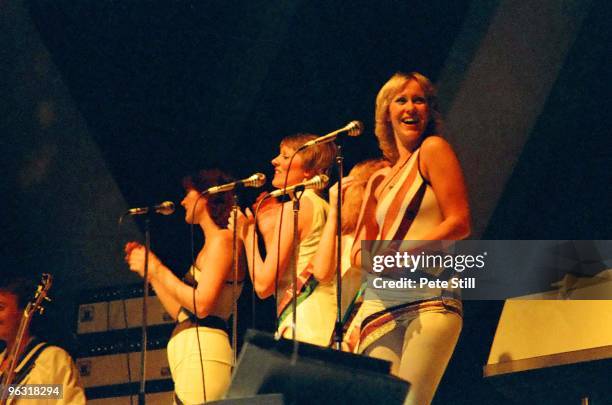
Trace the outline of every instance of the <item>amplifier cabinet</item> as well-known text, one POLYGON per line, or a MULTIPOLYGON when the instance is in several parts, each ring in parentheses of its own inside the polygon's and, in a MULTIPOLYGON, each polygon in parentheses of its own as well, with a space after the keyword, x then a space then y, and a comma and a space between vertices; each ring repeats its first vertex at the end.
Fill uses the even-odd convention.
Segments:
POLYGON ((99 302, 95 303, 79 304, 77 323, 77 333, 80 334, 109 331, 109 312, 110 302, 99 302))
MULTIPOLYGON (((142 304, 143 300, 141 296, 140 298, 130 298, 125 300, 125 313, 124 306, 121 300, 117 301, 111 301, 109 308, 109 330, 126 329, 126 317, 127 319, 127 328, 141 327, 142 323, 142 304), (127 317, 123 315, 127 313, 127 317)), ((173 319, 165 310, 163 306, 156 296, 149 296, 147 300, 147 324, 151 326, 171 323, 175 323, 173 319)))
MULTIPOLYGON (((135 287, 126 291, 116 289, 111 291, 83 293, 78 310, 77 334, 95 333, 121 329, 138 327, 142 325, 142 290, 135 287)), ((156 325, 174 323, 173 319, 165 310, 156 296, 150 295, 147 300, 147 325, 156 325)))
MULTIPOLYGON (((129 396, 112 397, 92 399, 87 401, 88 405, 138 405, 138 395, 133 395, 129 396)), ((168 405, 173 403, 173 394, 172 390, 167 392, 162 392, 147 394, 145 395, 147 405, 168 405)))
MULTIPOLYGON (((140 377, 140 352, 131 352, 80 358, 76 362, 79 372, 81 380, 85 388, 120 384, 132 382, 138 382, 140 377), (128 371, 128 361, 129 363, 129 374, 128 371)), ((151 380, 167 379, 171 378, 166 351, 165 349, 147 350, 146 379, 151 380)))

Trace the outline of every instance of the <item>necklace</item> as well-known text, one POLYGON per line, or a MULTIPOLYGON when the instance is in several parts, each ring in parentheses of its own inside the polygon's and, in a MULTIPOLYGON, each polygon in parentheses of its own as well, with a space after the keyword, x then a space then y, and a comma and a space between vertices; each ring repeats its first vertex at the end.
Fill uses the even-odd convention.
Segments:
POLYGON ((407 164, 412 156, 412 154, 410 154, 401 164, 389 179, 383 189, 388 188, 390 191, 395 186, 399 179, 398 174, 402 172, 403 169, 407 164))

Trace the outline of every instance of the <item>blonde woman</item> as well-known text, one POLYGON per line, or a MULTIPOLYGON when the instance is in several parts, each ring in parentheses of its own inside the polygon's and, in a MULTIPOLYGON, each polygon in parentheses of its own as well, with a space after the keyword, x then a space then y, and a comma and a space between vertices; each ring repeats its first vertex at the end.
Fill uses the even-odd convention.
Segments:
MULTIPOLYGON (((268 211, 265 216, 258 218, 258 228, 263 237, 267 254, 263 260, 257 244, 253 244, 256 225, 249 210, 238 218, 237 230, 245 244, 250 274, 255 290, 260 298, 265 298, 275 293, 275 285, 278 278, 277 314, 278 322, 277 334, 287 338, 292 338, 292 276, 289 270, 293 254, 294 231, 293 218, 293 203, 288 201, 284 203, 282 222, 280 206, 268 211)), ((328 207, 327 202, 311 189, 306 189, 301 197, 297 231, 298 257, 296 257, 298 301, 296 316, 296 338, 301 341, 327 347, 329 340, 327 331, 333 324, 335 318, 334 305, 334 292, 332 283, 319 283, 312 275, 312 269, 309 264, 317 249, 327 215, 328 207)), ((297 154, 289 168, 290 157, 305 143, 318 137, 312 134, 296 134, 284 138, 280 144, 280 153, 271 162, 274 167, 274 176, 271 184, 278 189, 282 188, 287 178, 287 186, 298 184, 319 174, 327 173, 335 156, 335 147, 331 144, 323 144, 305 149, 297 154)))
MULTIPOLYGON (((463 175, 457 158, 450 144, 440 136, 440 116, 437 109, 434 87, 426 76, 414 73, 397 73, 380 89, 376 100, 375 131, 381 150, 392 166, 372 177, 366 189, 355 241, 351 255, 352 266, 361 267, 361 240, 389 241, 459 240, 470 234, 470 220, 467 194, 463 175)), ((373 287, 373 279, 382 275, 367 273, 364 300, 348 332, 349 337, 359 342, 356 352, 391 361, 392 373, 409 381, 412 385, 406 403, 422 405, 431 402, 458 339, 462 325, 461 301, 445 295, 445 291, 438 288, 386 289, 373 287)), ((383 278, 393 278, 393 274, 382 273, 383 278)))

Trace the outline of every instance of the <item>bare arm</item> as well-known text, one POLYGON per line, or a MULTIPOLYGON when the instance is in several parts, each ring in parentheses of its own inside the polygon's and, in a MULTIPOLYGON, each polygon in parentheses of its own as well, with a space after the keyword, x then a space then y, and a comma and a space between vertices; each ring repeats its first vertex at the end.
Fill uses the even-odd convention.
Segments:
POLYGON ((333 277, 336 266, 337 254, 337 242, 336 238, 337 228, 337 210, 335 206, 330 204, 330 208, 325 226, 324 226, 317 250, 311 261, 312 265, 313 274, 317 280, 324 282, 329 281, 333 277))
MULTIPOLYGON (((170 301, 177 314, 180 307, 186 308, 201 319, 212 312, 225 282, 231 272, 232 262, 232 237, 229 231, 223 230, 208 241, 204 251, 200 252, 196 261, 196 266, 202 270, 195 293, 195 309, 194 305, 194 289, 180 280, 158 259, 153 254, 150 259, 151 265, 151 282, 157 291, 163 291, 163 295, 170 301)), ((130 256, 130 268, 137 267, 138 263, 131 258, 137 251, 145 248, 140 247, 133 250, 130 256)), ((166 304, 162 301, 167 310, 166 304)))
MULTIPOLYGON (((267 253, 265 260, 262 260, 256 238, 254 243, 255 228, 249 210, 246 218, 243 214, 239 219, 239 233, 244 242, 247 256, 249 271, 255 290, 260 298, 265 298, 273 294, 277 272, 277 259, 279 264, 279 279, 287 269, 292 254, 293 240, 293 218, 292 203, 288 202, 283 211, 282 225, 279 209, 275 221, 269 221, 267 226, 260 223, 260 230, 266 243, 267 253), (278 249, 279 237, 280 228, 280 249, 278 249), (254 263, 255 270, 251 268, 254 263)), ((312 219, 312 202, 307 198, 301 200, 301 206, 298 221, 298 235, 300 239, 308 233, 312 219)))
MULTIPOLYGON (((321 238, 316 252, 311 261, 314 275, 316 279, 322 282, 327 282, 331 280, 335 274, 337 258, 337 202, 338 196, 337 183, 329 189, 329 210, 327 220, 322 232, 321 238)), ((342 179, 342 192, 344 193, 348 187, 352 184, 353 180, 350 176, 342 179)))
POLYGON ((374 240, 378 233, 378 224, 376 223, 375 214, 377 202, 377 195, 378 189, 390 169, 388 168, 383 168, 372 175, 368 181, 365 192, 355 233, 355 238, 351 252, 351 264, 356 267, 361 267, 361 242, 364 240, 374 240))
MULTIPOLYGON (((167 288, 155 278, 151 277, 152 274, 151 269, 155 260, 157 261, 156 266, 164 266, 162 262, 156 258, 154 254, 150 254, 149 259, 150 266, 149 273, 149 280, 158 298, 169 315, 176 321, 181 305, 173 296, 167 288)), ((136 242, 128 242, 125 247, 126 254, 125 258, 129 265, 131 270, 137 273, 143 278, 144 272, 144 246, 136 242)), ((167 267, 166 271, 170 271, 167 267)))
POLYGON ((459 240, 468 237, 471 231, 469 206, 464 177, 458 160, 450 144, 442 138, 435 136, 426 138, 421 147, 421 164, 422 172, 431 185, 443 215, 443 221, 424 236, 423 240, 459 240))

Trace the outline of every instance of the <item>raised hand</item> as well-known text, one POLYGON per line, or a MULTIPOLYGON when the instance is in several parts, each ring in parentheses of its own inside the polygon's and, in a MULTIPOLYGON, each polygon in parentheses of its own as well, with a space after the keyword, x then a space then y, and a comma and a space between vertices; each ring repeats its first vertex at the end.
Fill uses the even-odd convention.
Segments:
MULTIPOLYGON (((132 240, 131 242, 126 243, 124 250, 126 254, 125 256, 125 260, 131 271, 138 273, 142 277, 144 277, 145 255, 145 247, 141 244, 132 240)), ((154 277, 162 263, 155 254, 150 251, 148 257, 149 263, 148 274, 149 278, 154 277)))
POLYGON ((248 207, 245 211, 246 215, 239 210, 237 213, 237 224, 234 223, 234 216, 230 215, 228 222, 228 229, 231 230, 236 229, 237 233, 237 237, 242 240, 245 240, 250 232, 254 230, 255 223, 253 215, 248 207))

